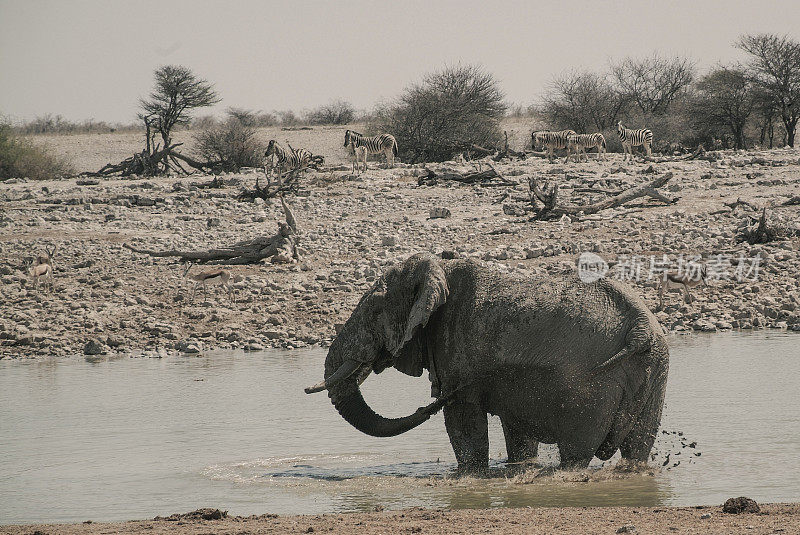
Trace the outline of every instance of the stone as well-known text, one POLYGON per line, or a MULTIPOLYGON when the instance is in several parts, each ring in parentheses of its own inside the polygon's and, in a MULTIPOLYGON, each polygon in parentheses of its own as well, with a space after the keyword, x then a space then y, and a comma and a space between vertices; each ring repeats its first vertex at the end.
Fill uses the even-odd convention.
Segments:
POLYGON ((632 525, 624 525, 617 529, 615 533, 632 533, 636 532, 636 530, 635 526, 631 524, 632 525))
POLYGON ((760 513, 760 508, 756 501, 746 497, 739 497, 737 498, 729 498, 724 504, 722 509, 724 513, 732 514, 751 513, 760 513))
POLYGON ((442 207, 435 207, 430 209, 429 214, 429 219, 445 218, 449 218, 452 214, 450 210, 446 208, 442 207))
POLYGON ((103 345, 96 339, 89 339, 84 346, 83 351, 85 355, 101 355, 104 351, 103 345))

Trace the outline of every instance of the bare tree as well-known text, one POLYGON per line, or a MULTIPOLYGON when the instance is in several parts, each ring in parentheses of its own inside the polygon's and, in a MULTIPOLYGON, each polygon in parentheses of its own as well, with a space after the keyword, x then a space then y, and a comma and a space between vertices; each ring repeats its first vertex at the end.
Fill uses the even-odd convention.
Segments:
POLYGON ((543 100, 542 113, 553 128, 570 128, 582 133, 605 130, 615 125, 620 114, 628 103, 627 96, 616 91, 605 77, 595 73, 574 71, 555 79, 543 100))
POLYGON ((685 91, 694 79, 694 64, 689 59, 678 57, 670 59, 655 54, 649 57, 639 59, 628 58, 619 63, 612 65, 611 71, 621 92, 634 101, 643 113, 665 114, 671 103, 685 91))
POLYGON ((692 121, 699 130, 711 128, 724 128, 729 130, 734 140, 735 149, 745 149, 745 140, 744 131, 747 120, 753 110, 755 94, 752 89, 752 85, 743 69, 735 67, 719 67, 701 78, 696 85, 697 93, 693 100, 692 107, 692 121))
POLYGON ((787 145, 794 147, 795 131, 800 115, 800 42, 773 34, 744 35, 735 45, 750 55, 750 67, 752 76, 761 89, 771 98, 781 117, 787 136, 787 145))
POLYGON ((187 68, 182 66, 168 65, 158 68, 155 72, 155 87, 148 99, 140 99, 140 105, 143 111, 140 117, 145 121, 147 128, 152 127, 160 133, 165 148, 171 146, 171 133, 174 126, 189 124, 192 110, 199 108, 210 106, 220 101, 211 84, 203 79, 199 79, 187 68))

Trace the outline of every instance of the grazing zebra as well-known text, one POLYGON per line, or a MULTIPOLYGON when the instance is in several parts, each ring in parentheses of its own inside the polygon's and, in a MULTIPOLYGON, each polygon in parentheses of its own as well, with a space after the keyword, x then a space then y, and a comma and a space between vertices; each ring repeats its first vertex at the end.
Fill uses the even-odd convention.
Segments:
POLYGON ((593 133, 591 134, 572 134, 567 137, 567 154, 565 162, 569 162, 570 153, 574 151, 576 155, 576 162, 580 159, 579 155, 584 156, 588 160, 588 156, 585 150, 597 147, 598 159, 600 159, 602 154, 602 159, 605 160, 606 142, 602 133, 593 133))
POLYGON ((623 126, 621 122, 618 122, 618 127, 617 132, 623 147, 624 156, 623 161, 627 159, 629 153, 631 161, 633 158, 633 147, 642 145, 648 157, 651 156, 651 148, 653 141, 653 135, 651 130, 647 129, 628 129, 623 126))
POLYGON ((546 147, 547 151, 548 160, 552 162, 554 155, 554 149, 567 149, 567 136, 576 134, 576 132, 572 130, 564 130, 555 132, 547 131, 540 131, 531 133, 532 141, 532 147, 535 151, 538 146, 542 146, 546 147))
POLYGON ((359 133, 349 130, 345 132, 344 148, 347 148, 352 142, 354 149, 365 147, 368 154, 377 154, 384 153, 387 161, 387 166, 394 167, 394 159, 398 153, 398 146, 395 137, 390 134, 382 134, 372 137, 366 137, 359 133))
POLYGON ((290 170, 299 169, 308 166, 312 156, 311 152, 302 148, 288 150, 284 148, 273 139, 269 141, 265 154, 265 159, 274 156, 273 165, 274 168, 277 159, 278 172, 279 172, 278 180, 279 184, 282 180, 280 175, 285 172, 290 170))

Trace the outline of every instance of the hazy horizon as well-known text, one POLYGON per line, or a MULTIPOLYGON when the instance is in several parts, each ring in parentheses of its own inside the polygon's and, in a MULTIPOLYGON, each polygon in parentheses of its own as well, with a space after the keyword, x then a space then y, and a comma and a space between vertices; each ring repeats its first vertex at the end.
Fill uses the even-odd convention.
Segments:
POLYGON ((651 54, 682 55, 695 61, 700 74, 715 64, 745 59, 732 43, 744 33, 770 32, 798 37, 800 9, 794 1, 764 3, 682 0, 654 5, 628 1, 554 3, 538 7, 528 2, 489 3, 472 1, 402 2, 376 4, 362 1, 341 3, 285 2, 146 1, 134 3, 90 0, 74 2, 0 0, 0 115, 19 121, 50 113, 74 121, 135 122, 139 98, 150 94, 155 68, 165 64, 181 64, 214 84, 223 102, 198 113, 219 113, 229 106, 265 111, 310 109, 341 97, 362 110, 399 95, 405 87, 447 64, 478 63, 497 78, 509 102, 526 105, 536 102, 553 77, 572 69, 605 70, 610 61, 651 54))

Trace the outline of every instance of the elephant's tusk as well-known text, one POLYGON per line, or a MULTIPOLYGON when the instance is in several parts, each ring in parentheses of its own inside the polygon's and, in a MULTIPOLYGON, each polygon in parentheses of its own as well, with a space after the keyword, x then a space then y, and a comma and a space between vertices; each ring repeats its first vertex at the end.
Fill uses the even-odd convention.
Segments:
POLYGON ((330 388, 342 380, 347 378, 357 371, 361 365, 361 363, 353 360, 346 360, 336 371, 323 381, 317 384, 304 389, 305 393, 308 394, 319 392, 330 388))
POLYGON ((306 387, 304 390, 306 394, 316 393, 327 389, 327 387, 325 381, 324 381, 312 386, 306 387))

